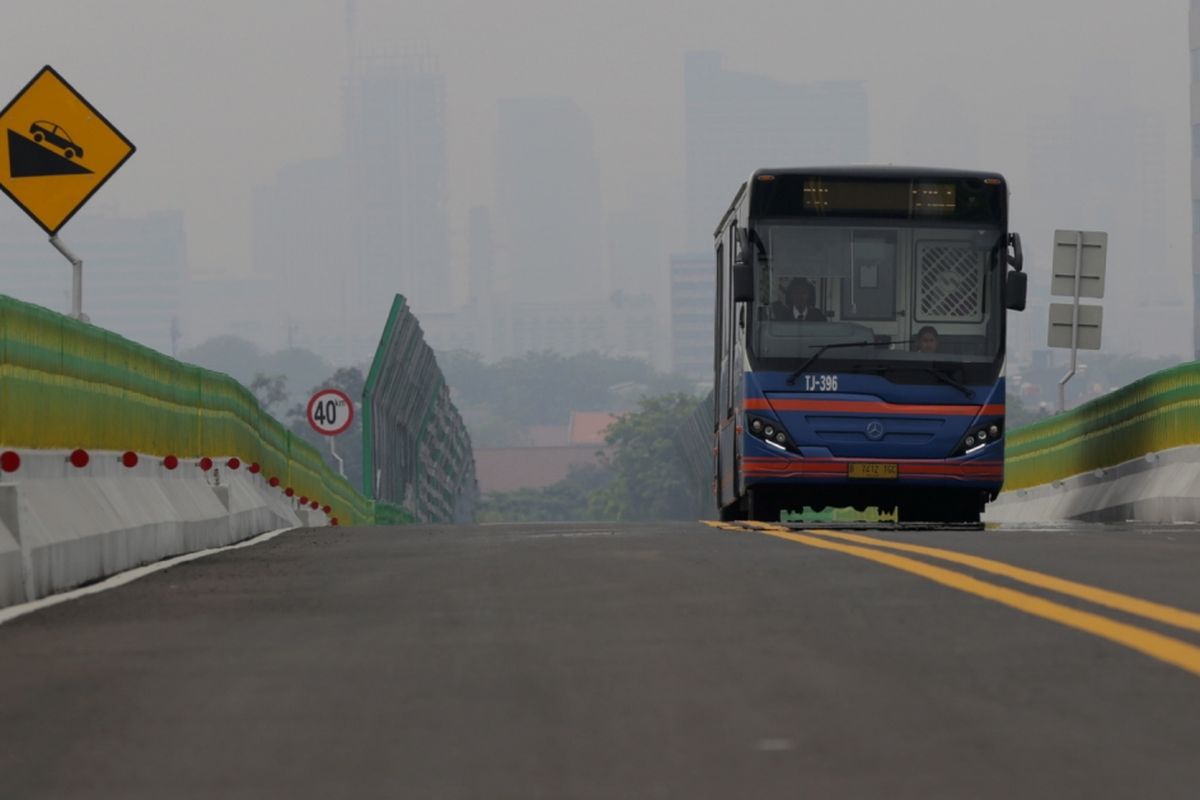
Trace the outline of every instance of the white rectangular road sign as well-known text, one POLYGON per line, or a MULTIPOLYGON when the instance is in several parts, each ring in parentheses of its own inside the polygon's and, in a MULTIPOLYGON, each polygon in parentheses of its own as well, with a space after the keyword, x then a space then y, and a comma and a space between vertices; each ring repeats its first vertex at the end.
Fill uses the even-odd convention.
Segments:
MULTIPOLYGON (((1072 348, 1072 321, 1074 305, 1069 303, 1052 303, 1049 307, 1049 325, 1048 346, 1054 348, 1072 348)), ((1101 346, 1101 337, 1103 310, 1102 306, 1080 304, 1079 309, 1078 349, 1099 350, 1101 346)))
POLYGON ((1079 297, 1102 298, 1104 293, 1108 233, 1104 232, 1064 230, 1055 230, 1051 290, 1052 296, 1075 297, 1075 274, 1079 235, 1082 234, 1083 249, 1080 262, 1079 297))

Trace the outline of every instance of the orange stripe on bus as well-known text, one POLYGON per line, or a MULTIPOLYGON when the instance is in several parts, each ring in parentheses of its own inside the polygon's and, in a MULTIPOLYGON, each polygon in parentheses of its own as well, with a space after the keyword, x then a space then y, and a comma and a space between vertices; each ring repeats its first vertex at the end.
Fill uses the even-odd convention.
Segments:
MULTIPOLYGON (((795 475, 845 476, 850 463, 879 463, 865 460, 785 459, 746 457, 742 459, 742 472, 749 476, 770 476, 775 477, 795 475)), ((1000 478, 1003 474, 1002 462, 986 462, 962 464, 905 462, 885 459, 889 463, 897 463, 899 477, 935 477, 940 476, 984 478, 991 477, 1000 478)))
POLYGON ((745 398, 744 405, 747 410, 758 410, 855 413, 876 415, 965 416, 983 415, 988 416, 1004 415, 1004 405, 947 405, 895 404, 878 401, 856 401, 820 400, 745 398))

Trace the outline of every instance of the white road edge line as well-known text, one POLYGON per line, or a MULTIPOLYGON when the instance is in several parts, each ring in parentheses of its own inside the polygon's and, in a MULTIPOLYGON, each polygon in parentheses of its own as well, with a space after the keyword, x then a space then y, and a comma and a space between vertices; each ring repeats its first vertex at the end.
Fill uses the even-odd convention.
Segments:
POLYGON ((267 532, 235 544, 188 553, 124 571, 87 586, 16 605, 0 608, 0 625, 27 614, 65 602, 125 585, 148 575, 191 561, 219 553, 253 546, 270 540, 286 532, 301 529, 297 527, 286 527, 267 532))

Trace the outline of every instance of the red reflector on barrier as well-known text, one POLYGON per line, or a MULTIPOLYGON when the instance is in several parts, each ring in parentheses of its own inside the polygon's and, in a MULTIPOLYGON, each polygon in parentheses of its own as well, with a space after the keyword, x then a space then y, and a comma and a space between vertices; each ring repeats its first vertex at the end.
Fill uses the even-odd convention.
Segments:
POLYGON ((339 525, 339 521, 337 517, 334 517, 330 519, 330 526, 334 526, 335 527, 339 525))
POLYGON ((162 465, 168 470, 173 470, 177 468, 179 462, 177 457, 173 455, 167 455, 163 460, 162 465))
POLYGON ((134 468, 138 463, 139 459, 137 454, 132 451, 127 451, 121 455, 121 463, 127 468, 134 468))
POLYGON ((249 466, 249 471, 253 474, 258 474, 261 470, 260 466, 256 461, 249 466))
POLYGON ((202 457, 198 463, 198 466, 204 471, 210 471, 213 467, 213 460, 208 457, 202 457))
POLYGON ((272 476, 268 482, 271 487, 278 487, 280 484, 280 478, 272 476))
POLYGON ((6 451, 0 455, 0 470, 7 472, 14 472, 19 469, 21 462, 19 454, 14 451, 6 451))
POLYGON ((88 465, 90 458, 89 454, 84 449, 76 449, 69 455, 68 459, 71 464, 77 468, 82 468, 88 465))
POLYGON ((285 490, 285 495, 288 497, 293 497, 294 495, 294 491, 291 487, 287 487, 285 490))
POLYGON ((237 470, 242 465, 239 459, 235 457, 231 457, 226 463, 227 467, 232 470, 237 470))
POLYGON ((300 505, 307 505, 309 501, 308 500, 307 496, 301 496, 299 501, 300 505))
POLYGON ((313 500, 310 505, 311 509, 316 510, 320 509, 320 505, 318 501, 314 500, 313 500))
POLYGON ((330 514, 332 510, 330 505, 325 505, 322 510, 326 515, 330 514))

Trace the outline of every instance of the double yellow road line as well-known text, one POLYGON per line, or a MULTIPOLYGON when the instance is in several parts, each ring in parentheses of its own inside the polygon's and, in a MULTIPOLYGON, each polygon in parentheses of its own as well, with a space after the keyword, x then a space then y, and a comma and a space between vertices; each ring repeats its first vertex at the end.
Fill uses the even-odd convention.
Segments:
POLYGON ((711 527, 738 532, 755 532, 825 550, 840 552, 910 573, 951 588, 999 603, 1029 614, 1089 633, 1127 647, 1200 677, 1200 648, 1187 642, 1095 613, 1074 608, 1042 597, 984 581, 967 574, 897 554, 893 551, 911 553, 963 566, 1184 630, 1200 633, 1200 614, 976 556, 945 549, 895 542, 857 534, 827 530, 795 531, 781 525, 758 523, 733 524, 708 522, 711 527))

